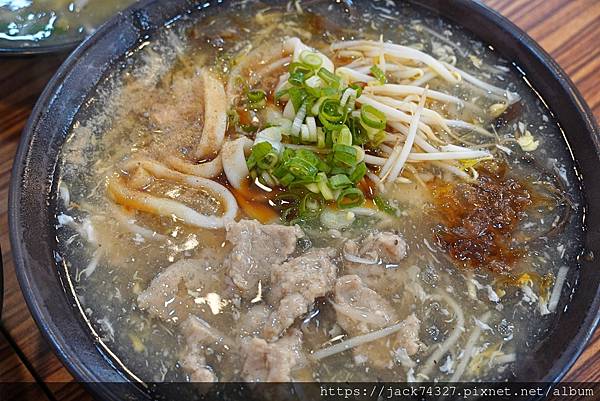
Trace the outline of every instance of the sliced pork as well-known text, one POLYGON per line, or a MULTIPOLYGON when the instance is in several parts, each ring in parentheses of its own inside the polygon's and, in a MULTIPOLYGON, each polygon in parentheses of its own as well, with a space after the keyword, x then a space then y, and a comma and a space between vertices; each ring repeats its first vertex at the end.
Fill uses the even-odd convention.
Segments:
POLYGON ((228 275, 240 291, 244 298, 252 298, 257 294, 259 280, 265 288, 271 274, 271 266, 283 262, 295 251, 297 239, 303 237, 304 233, 298 226, 264 225, 254 220, 242 220, 238 222, 233 222, 226 225, 226 239, 233 245, 233 249, 224 262, 228 275))
POLYGON ((193 307, 195 313, 210 313, 210 305, 195 305, 194 300, 189 291, 203 295, 210 293, 223 294, 224 278, 222 273, 218 269, 221 262, 214 257, 206 257, 200 259, 182 259, 169 266, 158 274, 151 282, 148 288, 139 294, 137 300, 140 309, 147 311, 150 315, 172 323, 177 323, 186 319, 193 307))
POLYGON ((336 253, 333 248, 313 248, 302 255, 279 265, 273 265, 271 272, 271 284, 272 288, 268 298, 269 302, 275 309, 270 316, 263 332, 264 337, 271 340, 277 337, 287 328, 292 325, 295 319, 306 313, 314 302, 315 298, 322 297, 332 291, 336 276, 336 266, 331 262, 336 253))
MULTIPOLYGON (((335 285, 334 304, 339 326, 351 337, 367 334, 372 331, 384 328, 396 323, 400 320, 389 302, 365 285, 358 275, 347 275, 338 278, 335 285)), ((420 322, 412 313, 403 321, 404 325, 399 331, 387 337, 358 346, 354 350, 355 360, 361 362, 367 362, 375 367, 383 369, 392 367, 394 363, 395 352, 403 348, 409 356, 418 352, 420 344, 418 338, 420 322)))
POLYGON ((289 334, 275 342, 269 343, 263 339, 259 338, 255 338, 249 339, 242 344, 241 351, 243 361, 242 370, 242 378, 249 382, 289 382, 292 378, 291 373, 293 368, 302 362, 303 358, 301 353, 302 335, 299 330, 292 330, 289 334))
POLYGON ((398 234, 387 232, 380 232, 376 233, 369 233, 363 240, 359 242, 352 240, 347 241, 344 245, 344 267, 345 273, 358 275, 369 287, 383 293, 387 293, 391 286, 396 286, 401 278, 397 277, 393 277, 398 264, 406 257, 408 249, 406 241, 398 234))
POLYGON ((365 257, 372 259, 381 258, 384 262, 391 263, 397 263, 406 257, 408 248, 407 244, 403 238, 398 234, 390 232, 381 232, 377 233, 370 233, 362 242, 360 253, 365 257))
POLYGON ((240 337, 259 336, 263 329, 268 319, 272 309, 266 305, 262 303, 253 306, 246 312, 241 315, 237 323, 236 330, 240 337))
POLYGON ((181 324, 181 332, 186 341, 187 347, 186 353, 181 360, 181 366, 189 373, 191 381, 196 382, 214 382, 218 381, 217 377, 210 366, 207 364, 206 355, 230 349, 235 346, 234 342, 225 335, 212 327, 206 322, 195 316, 191 316, 181 324))

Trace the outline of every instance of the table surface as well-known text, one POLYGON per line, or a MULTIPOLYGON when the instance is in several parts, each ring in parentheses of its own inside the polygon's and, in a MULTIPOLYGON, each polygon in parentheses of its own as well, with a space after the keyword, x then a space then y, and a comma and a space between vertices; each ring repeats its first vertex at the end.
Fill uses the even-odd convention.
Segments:
MULTIPOLYGON (((54 56, 0 60, 0 242, 4 264, 5 289, 2 319, 3 331, 0 335, 0 382, 30 382, 28 386, 19 390, 18 399, 25 400, 55 399, 60 400, 86 400, 91 398, 82 385, 76 382, 54 354, 39 332, 27 308, 16 279, 8 234, 7 205, 11 168, 21 132, 35 102, 44 87, 65 56, 54 56)), ((600 22, 600 0, 484 0, 488 5, 507 17, 524 30, 555 58, 576 84, 594 113, 596 120, 600 118, 600 22)), ((567 375, 565 381, 600 382, 600 330, 598 330, 579 359, 567 375)))

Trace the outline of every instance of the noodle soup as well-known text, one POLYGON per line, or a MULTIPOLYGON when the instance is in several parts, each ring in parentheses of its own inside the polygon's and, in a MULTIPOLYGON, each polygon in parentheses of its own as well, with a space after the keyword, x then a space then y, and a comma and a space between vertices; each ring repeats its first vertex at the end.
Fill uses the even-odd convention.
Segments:
POLYGON ((563 285, 581 249, 581 202, 575 171, 559 129, 544 106, 509 63, 456 27, 405 5, 393 10, 378 2, 348 11, 330 2, 295 3, 279 8, 252 2, 229 8, 227 13, 207 16, 200 25, 185 20, 166 29, 109 75, 73 127, 61 158, 57 221, 60 258, 74 283, 77 299, 104 344, 141 380, 210 382, 367 381, 469 381, 510 379, 523 351, 540 341, 571 289, 563 285))

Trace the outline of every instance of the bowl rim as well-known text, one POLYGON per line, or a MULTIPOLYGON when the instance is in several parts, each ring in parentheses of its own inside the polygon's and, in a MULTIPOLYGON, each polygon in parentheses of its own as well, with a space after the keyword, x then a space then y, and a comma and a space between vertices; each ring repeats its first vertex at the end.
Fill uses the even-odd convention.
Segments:
POLYGON ((70 41, 63 43, 44 46, 33 46, 27 47, 25 46, 12 48, 7 46, 0 45, 0 56, 7 57, 20 57, 42 55, 67 52, 75 48, 84 38, 80 38, 82 39, 70 41))
MULTIPOLYGON (((22 218, 19 207, 22 191, 21 180, 24 170, 24 161, 36 126, 50 103, 54 100, 54 95, 64 79, 83 55, 92 50, 97 42, 112 29, 117 29, 133 11, 140 10, 155 3, 160 3, 160 0, 142 0, 115 15, 101 26, 94 34, 84 39, 66 59, 47 84, 35 105, 23 131, 15 158, 11 179, 8 209, 10 238, 16 273, 25 300, 37 326, 61 361, 78 381, 85 383, 95 382, 101 379, 94 370, 87 369, 78 356, 66 352, 68 339, 64 338, 58 328, 46 320, 43 302, 39 295, 31 291, 33 272, 26 265, 24 243, 17 233, 22 224, 22 218)), ((583 120, 596 147, 596 153, 600 148, 598 123, 576 86, 553 58, 522 30, 505 17, 479 1, 465 0, 457 0, 457 3, 465 5, 491 23, 501 26, 511 40, 524 46, 529 54, 547 68, 565 92, 583 120)), ((600 322, 600 292, 597 292, 576 336, 570 339, 563 355, 554 362, 552 371, 546 374, 545 381, 555 384, 562 379, 580 355, 600 322)), ((89 390, 105 399, 117 399, 104 387, 92 386, 89 390)), ((196 1, 188 1, 188 8, 192 9, 196 1)), ((410 0, 418 6, 423 6, 419 0, 410 0)), ((476 32, 470 31, 476 37, 480 37, 476 32)))

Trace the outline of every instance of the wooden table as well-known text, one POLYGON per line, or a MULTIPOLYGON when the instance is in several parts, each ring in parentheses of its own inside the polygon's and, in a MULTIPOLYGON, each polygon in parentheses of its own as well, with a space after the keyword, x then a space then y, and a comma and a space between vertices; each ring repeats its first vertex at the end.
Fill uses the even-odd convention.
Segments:
MULTIPOLYGON (((4 263, 5 289, 5 301, 2 320, 6 333, 21 355, 21 359, 4 336, 0 334, 0 382, 24 381, 31 384, 20 390, 18 399, 24 400, 63 399, 85 400, 91 398, 82 385, 78 384, 55 356, 41 336, 26 306, 16 279, 8 235, 7 204, 11 167, 21 132, 35 102, 46 83, 63 60, 65 55, 56 56, 0 60, 0 241, 4 263)), ((579 88, 598 119, 600 118, 600 13, 600 0, 485 0, 486 3, 506 16, 527 32, 549 52, 567 72, 579 88)), ((571 381, 600 381, 600 329, 565 379, 571 381)))

